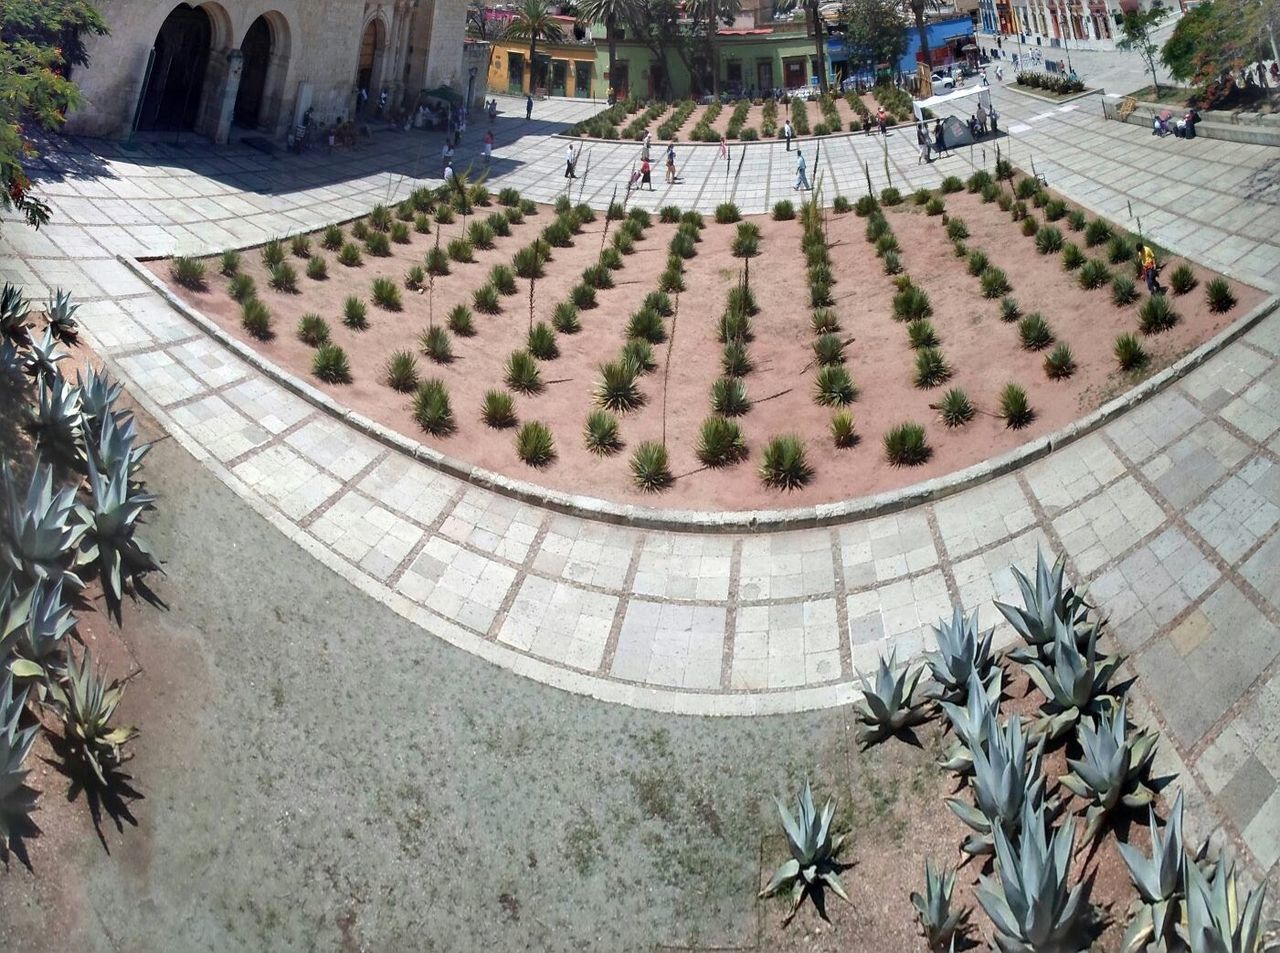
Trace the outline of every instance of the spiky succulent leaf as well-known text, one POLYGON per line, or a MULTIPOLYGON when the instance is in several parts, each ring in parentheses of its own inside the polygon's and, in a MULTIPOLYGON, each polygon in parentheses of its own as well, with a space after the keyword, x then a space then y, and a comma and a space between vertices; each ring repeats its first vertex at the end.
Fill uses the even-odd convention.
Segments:
POLYGON ((31 413, 30 426, 42 444, 64 459, 78 461, 83 455, 83 422, 81 392, 55 369, 53 373, 40 379, 38 401, 31 413))
POLYGON ((1084 714, 1096 715, 1110 710, 1115 701, 1110 684, 1111 677, 1124 658, 1118 655, 1103 659, 1097 654, 1098 623, 1089 627, 1083 651, 1077 644, 1078 633, 1067 623, 1055 616, 1053 620, 1053 641, 1046 660, 1036 658, 1026 669, 1028 676, 1046 698, 1035 730, 1054 740, 1072 728, 1084 714))
POLYGON ((18 728, 26 701, 26 691, 16 692, 12 674, 5 670, 0 676, 0 856, 6 855, 14 837, 22 833, 26 826, 28 817, 36 802, 37 794, 24 783, 28 773, 23 764, 34 742, 38 724, 33 723, 26 728, 18 728))
POLYGON ((844 840, 844 835, 833 836, 831 825, 835 812, 834 802, 829 799, 820 812, 815 807, 810 783, 806 781, 804 788, 797 796, 794 816, 780 800, 775 800, 791 857, 778 867, 759 896, 763 898, 772 896, 786 889, 790 892, 791 904, 785 920, 789 920, 795 913, 807 892, 815 888, 826 887, 846 901, 848 897, 838 876, 840 865, 837 856, 844 840))
POLYGON ((946 949, 951 942, 959 926, 968 917, 968 910, 952 910, 952 898, 956 877, 955 870, 945 867, 935 871, 930 861, 926 858, 925 869, 925 893, 911 892, 910 899, 917 911, 917 916, 927 942, 932 950, 939 951, 946 949))
POLYGON ((105 371, 100 372, 91 364, 86 364, 82 371, 78 371, 77 381, 81 394, 81 405, 87 439, 91 442, 96 439, 107 417, 113 410, 116 403, 123 391, 123 385, 112 380, 105 371))
POLYGON ((60 349, 51 326, 46 328, 43 336, 38 340, 32 339, 28 347, 25 363, 25 369, 28 374, 40 381, 47 381, 58 372, 57 363, 69 356, 60 349))
POLYGON ((854 706, 855 713, 862 724, 862 742, 872 744, 904 728, 922 721, 925 716, 924 706, 915 701, 915 690, 923 671, 922 667, 907 665, 895 674, 896 665, 896 648, 886 657, 881 655, 874 680, 858 672, 863 688, 863 696, 854 706))
POLYGON ((1176 797, 1162 838, 1157 827, 1154 807, 1150 807, 1149 830, 1152 856, 1146 857, 1133 845, 1120 842, 1117 845, 1139 895, 1135 903, 1135 913, 1126 932, 1122 949, 1126 953, 1142 950, 1151 942, 1167 945, 1175 925, 1181 918, 1186 856, 1182 833, 1183 799, 1181 790, 1176 797))
POLYGON ((72 303, 71 294, 58 288, 50 298, 46 306, 46 315, 49 327, 57 338, 66 343, 74 342, 78 334, 78 323, 73 316, 80 306, 72 303))
POLYGON ((29 301, 21 294, 21 289, 6 282, 0 292, 0 334, 19 345, 27 344, 29 334, 26 321, 30 308, 29 301))
POLYGON ((1082 722, 1079 727, 1078 738, 1082 751, 1082 758, 1066 762, 1072 771, 1061 779, 1063 784, 1074 793, 1090 802, 1088 821, 1083 839, 1088 843, 1098 831, 1105 816, 1121 802, 1131 808, 1149 805, 1155 794, 1145 783, 1155 752, 1157 737, 1152 733, 1141 731, 1126 739, 1127 717, 1124 701, 1119 707, 1082 722))
POLYGON ((988 681, 994 662, 991 649, 994 629, 979 632, 977 609, 967 617, 957 605, 949 622, 943 619, 933 626, 938 651, 926 653, 925 658, 936 684, 935 695, 963 705, 969 691, 970 675, 977 672, 980 682, 988 681))
POLYGON ((29 608, 25 624, 19 629, 13 647, 16 658, 12 661, 12 671, 19 677, 46 679, 61 674, 65 667, 66 636, 76 624, 72 609, 63 594, 63 581, 59 579, 53 582, 43 581, 35 583, 29 594, 29 608))
POLYGON ((78 748, 78 752, 101 784, 106 784, 106 773, 123 761, 121 747, 138 734, 135 728, 112 727, 110 723, 123 696, 126 682, 112 680, 109 684, 94 666, 87 648, 82 659, 78 661, 73 654, 68 657, 64 717, 66 736, 78 748))
POLYGON ((52 468, 43 464, 36 465, 24 496, 20 493, 7 462, 0 462, 0 480, 3 484, 7 503, 0 549, 0 559, 28 582, 63 579, 79 590, 85 583, 73 570, 82 560, 76 549, 87 528, 72 517, 76 510, 74 487, 64 487, 54 493, 52 468))
POLYGON ((151 448, 151 444, 139 443, 135 418, 128 412, 108 413, 104 419, 96 441, 90 445, 99 472, 109 473, 121 468, 126 470, 131 480, 135 477, 145 456, 151 448))
POLYGON ((994 832, 1000 830, 1015 838, 1018 834, 1026 806, 1030 805, 1035 809, 1053 809, 1054 803, 1045 797, 1045 778, 1041 770, 1045 740, 1041 738, 1034 749, 1028 752, 1028 740, 1019 716, 1013 716, 1003 728, 988 728, 986 742, 972 749, 974 807, 957 798, 947 798, 948 805, 957 816, 976 832, 963 842, 962 849, 971 855, 990 853, 994 846, 994 832))
POLYGON ((1242 904, 1234 866, 1230 858, 1220 857, 1207 875, 1194 863, 1185 865, 1186 920, 1185 937, 1192 953, 1263 953, 1262 909, 1266 886, 1246 893, 1242 904))
POLYGON ((1024 605, 1020 608, 998 601, 994 604, 1026 643, 1026 647, 1011 652, 1010 657, 1019 662, 1026 662, 1039 657, 1050 647, 1054 637, 1053 620, 1056 616, 1067 621, 1073 629, 1080 629, 1086 623, 1089 607, 1083 592, 1079 592, 1065 583, 1065 558, 1059 558, 1051 567, 1038 547, 1035 580, 1031 581, 1016 567, 1011 567, 1020 589, 1024 605))
POLYGON ((956 736, 956 741, 940 764, 944 769, 963 775, 973 773, 973 749, 986 745, 989 735, 998 729, 999 702, 1003 688, 1003 673, 998 667, 993 667, 992 675, 985 686, 975 670, 970 672, 967 697, 963 706, 943 700, 941 706, 956 736))
POLYGON ((85 559, 96 562, 109 607, 118 614, 125 583, 134 576, 150 571, 163 571, 148 546, 136 533, 140 517, 154 503, 154 496, 132 485, 126 459, 110 471, 100 472, 92 456, 88 462, 89 503, 78 506, 79 519, 85 524, 85 559))

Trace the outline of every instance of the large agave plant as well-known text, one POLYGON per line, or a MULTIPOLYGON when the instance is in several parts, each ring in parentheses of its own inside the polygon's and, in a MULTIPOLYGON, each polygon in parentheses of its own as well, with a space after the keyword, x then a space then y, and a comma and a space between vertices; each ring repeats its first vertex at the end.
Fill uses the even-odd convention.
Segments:
POLYGON ((1185 938, 1192 953, 1263 953, 1262 911, 1266 885, 1254 892, 1246 891, 1241 904, 1234 866, 1230 860, 1219 857, 1213 869, 1207 875, 1194 863, 1185 864, 1186 925, 1185 938))
POLYGON ((994 629, 979 632, 977 610, 966 617, 957 605, 950 621, 941 620, 933 628, 938 650, 925 655, 925 659, 933 675, 935 694, 948 701, 963 705, 969 691, 970 675, 976 673, 980 681, 985 683, 990 677, 994 661, 991 650, 994 629))
POLYGON ((1004 727, 990 731, 985 744, 972 749, 974 806, 954 797, 946 801, 957 816, 976 832, 965 839, 961 848, 970 855, 990 853, 995 845, 994 835, 998 830, 1011 838, 1017 838, 1028 807, 1037 812, 1046 809, 1053 810, 1055 805, 1044 797, 1046 781, 1041 769, 1044 746, 1043 737, 1028 754, 1027 739, 1019 716, 1013 716, 1004 727))
POLYGON ((1043 811, 1028 802, 1023 807, 1020 836, 1015 841, 1002 828, 995 831, 996 866, 999 879, 981 877, 977 891, 978 901, 994 922, 996 946, 1004 953, 1074 953, 1088 947, 1088 940, 1081 936, 1084 919, 1088 913, 1087 883, 1070 886, 1069 873, 1075 837, 1074 819, 1069 817, 1059 829, 1050 831, 1043 811))
POLYGON ((34 724, 20 730, 19 723, 26 703, 26 692, 15 693, 12 674, 5 670, 0 676, 0 857, 7 853, 14 837, 23 832, 37 797, 36 793, 24 784, 28 773, 23 764, 34 742, 37 728, 34 724))
POLYGON ((952 727, 956 740, 939 766, 963 776, 973 772, 973 751, 986 745, 991 734, 999 730, 998 716, 1000 699, 1003 688, 1002 671, 994 667, 993 675, 985 686, 975 670, 970 673, 966 700, 963 706, 946 701, 941 701, 941 706, 952 727))
POLYGON ((125 412, 107 413, 104 419, 96 441, 90 445, 99 472, 114 472, 121 467, 127 470, 130 480, 134 479, 144 457, 150 449, 151 444, 138 444, 136 421, 132 414, 125 412))
POLYGON ((26 321, 30 308, 29 303, 22 295, 18 287, 5 283, 0 293, 0 334, 20 345, 25 345, 29 339, 29 334, 26 321))
POLYGON ((46 382, 59 373, 57 366, 58 362, 66 358, 67 354, 61 350, 51 327, 46 327, 43 337, 37 341, 33 339, 30 343, 25 362, 25 370, 31 376, 42 382, 46 382))
POLYGON ((784 924, 793 917, 808 892, 829 888, 848 903, 848 897, 839 878, 840 865, 838 855, 846 834, 833 835, 831 824, 835 811, 834 802, 829 798, 820 813, 815 808, 810 784, 807 780, 804 789, 797 797, 797 813, 793 816, 779 799, 775 799, 791 855, 776 871, 759 896, 764 899, 786 889, 790 890, 791 902, 784 924))
POLYGON ((1099 627, 1096 623, 1089 628, 1083 651, 1077 644, 1077 635, 1069 625, 1060 618, 1055 618, 1053 642, 1047 660, 1037 659, 1025 668, 1029 677, 1046 698, 1035 730, 1054 740, 1074 727, 1084 714, 1098 715, 1111 710, 1115 701, 1109 684, 1112 675, 1124 659, 1118 655, 1099 660, 1096 646, 1099 627))
POLYGON ((1155 793, 1145 784, 1158 740, 1154 733, 1142 731, 1126 739, 1127 719, 1126 704, 1122 702, 1119 707, 1080 724, 1078 736, 1083 756, 1077 760, 1067 759, 1071 772, 1061 778, 1062 783, 1074 793, 1090 802, 1083 839, 1086 843, 1092 840, 1111 810, 1121 803, 1131 808, 1150 805, 1155 793))
POLYGON ((25 357, 22 350, 9 337, 0 337, 0 376, 11 382, 15 380, 24 372, 25 364, 25 357))
POLYGON ((118 614, 125 583, 133 576, 147 571, 162 570, 147 544, 135 534, 140 517, 154 503, 154 497, 131 484, 127 458, 113 469, 102 474, 91 455, 88 461, 89 504, 79 504, 80 519, 85 525, 85 560, 97 563, 99 574, 109 606, 118 614))
POLYGON ((77 661, 73 654, 68 655, 66 685, 55 690, 64 710, 65 736, 73 746, 73 752, 83 760, 101 784, 106 785, 106 774, 125 760, 120 749, 138 733, 135 728, 111 727, 110 722, 123 696, 126 683, 115 679, 108 684, 94 667, 87 648, 82 660, 77 661))
POLYGON ((967 918, 969 911, 965 909, 956 910, 951 907, 956 875, 955 871, 945 867, 936 872, 927 858, 925 868, 925 893, 912 892, 910 898, 917 911, 923 934, 930 949, 936 953, 942 953, 951 946, 957 930, 967 918))
POLYGON ((1041 550, 1037 547, 1037 564, 1034 582, 1030 580, 1016 567, 1011 567, 1020 588, 1024 607, 1019 608, 996 600, 995 605, 1027 645, 1010 653, 1010 657, 1019 662, 1027 662, 1039 657, 1051 649, 1054 636, 1053 619, 1058 618, 1065 620, 1074 631, 1084 627, 1090 607, 1082 593, 1065 584, 1065 557, 1060 557, 1050 568, 1041 550))
POLYGON ((87 437, 90 441, 96 440, 108 416, 112 413, 115 404, 124 389, 120 383, 112 381, 105 371, 98 372, 92 364, 86 364, 85 368, 78 373, 78 384, 81 392, 82 410, 87 437))
POLYGON ((861 738, 864 744, 872 744, 902 729, 921 722, 926 716, 924 706, 916 703, 913 696, 923 671, 921 667, 908 665, 896 674, 896 648, 887 658, 881 655, 874 681, 859 673, 863 688, 863 696, 854 706, 855 713, 862 725, 861 738))
POLYGON ((69 383, 61 373, 55 370, 53 374, 40 380, 38 403, 31 413, 31 428, 41 443, 59 457, 66 460, 78 461, 83 456, 83 421, 81 396, 79 388, 69 383))
POLYGON ((74 571, 81 558, 76 548, 87 528, 72 517, 76 509, 74 488, 66 487, 54 492, 52 468, 39 463, 33 473, 25 495, 20 494, 6 461, 0 463, 0 480, 4 485, 7 503, 0 549, 0 560, 29 582, 63 579, 77 589, 84 587, 83 581, 74 571))
POLYGON ((74 316, 80 305, 72 304, 70 292, 63 292, 59 287, 50 298, 46 306, 46 316, 49 327, 57 338, 65 343, 74 343, 78 335, 78 324, 74 316))
POLYGON ((1182 830, 1183 800, 1179 790, 1169 817, 1163 839, 1158 831, 1154 809, 1150 810, 1149 829, 1152 856, 1146 858, 1133 844, 1117 843, 1139 897, 1135 904, 1135 914, 1126 932, 1122 947, 1123 953, 1137 953, 1152 947, 1160 953, 1165 953, 1174 934, 1174 927, 1181 919, 1186 859, 1182 830))
POLYGON ((65 670, 66 636, 76 624, 71 607, 63 597, 63 583, 60 579, 55 582, 38 581, 32 589, 26 623, 19 629, 13 647, 15 657, 9 665, 14 677, 38 679, 43 683, 60 676, 65 670))
POLYGON ((30 589, 20 592, 10 570, 0 581, 0 659, 4 659, 11 653, 13 644, 28 620, 34 590, 30 589))

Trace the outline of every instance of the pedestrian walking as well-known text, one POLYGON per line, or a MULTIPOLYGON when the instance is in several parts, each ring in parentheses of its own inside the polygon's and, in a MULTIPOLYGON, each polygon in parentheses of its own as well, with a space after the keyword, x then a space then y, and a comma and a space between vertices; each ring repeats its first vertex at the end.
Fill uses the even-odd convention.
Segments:
POLYGON ((650 159, 651 136, 650 132, 646 128, 642 144, 642 158, 646 161, 650 159))
POLYGON ((940 119, 936 121, 934 129, 934 150, 940 158, 942 154, 946 149, 945 136, 942 122, 940 119))
POLYGON ((930 156, 931 148, 931 142, 927 126, 924 122, 917 123, 917 139, 920 156, 919 155, 918 164, 922 161, 928 163, 932 161, 930 156))
POLYGON ((988 111, 988 116, 991 133, 994 135, 998 133, 998 115, 994 103, 993 103, 988 111))
POLYGON ((872 120, 869 110, 862 115, 862 124, 864 135, 870 135, 872 128, 872 120))
POLYGON ((381 118, 385 110, 388 100, 388 90, 384 87, 380 93, 378 100, 377 111, 377 116, 381 118))
POLYGON ((795 190, 801 190, 806 191, 811 188, 807 179, 806 165, 802 150, 797 149, 796 174, 796 179, 795 190))
POLYGON ((729 150, 726 137, 723 133, 720 139, 718 157, 722 159, 727 158, 729 154, 729 150))
POLYGON ((483 140, 482 153, 484 162, 487 166, 491 160, 492 150, 494 143, 494 137, 491 129, 487 130, 483 140))
POLYGON ((576 158, 572 143, 566 147, 566 165, 564 177, 570 179, 576 179, 575 168, 576 158))
POLYGON ((880 134, 884 136, 887 132, 887 114, 882 106, 877 113, 877 123, 880 134))
POLYGON ((1157 264, 1154 250, 1139 239, 1137 248, 1140 264, 1149 294, 1153 295, 1162 294, 1163 290, 1157 281, 1157 264))
POLYGON ((446 185, 452 183, 455 175, 451 158, 446 162, 443 172, 443 178, 446 185))
POLYGON ((359 90, 358 99, 357 112, 362 112, 366 106, 369 96, 367 88, 363 87, 359 90))
POLYGON ((442 164, 446 169, 450 168, 454 157, 454 148, 452 142, 446 139, 442 149, 442 164))
POLYGON ((527 94, 525 107, 526 109, 526 120, 531 120, 534 102, 531 94, 527 94))
POLYGON ((794 131, 789 117, 784 123, 783 129, 782 133, 786 143, 786 148, 789 153, 791 150, 791 143, 794 136, 794 131))
POLYGON ((667 183, 672 184, 676 182, 676 165, 674 144, 668 146, 666 157, 666 179, 667 183))
POLYGON ((649 159, 646 156, 642 158, 640 166, 640 183, 639 188, 643 189, 647 187, 648 191, 653 191, 651 176, 651 167, 649 159))

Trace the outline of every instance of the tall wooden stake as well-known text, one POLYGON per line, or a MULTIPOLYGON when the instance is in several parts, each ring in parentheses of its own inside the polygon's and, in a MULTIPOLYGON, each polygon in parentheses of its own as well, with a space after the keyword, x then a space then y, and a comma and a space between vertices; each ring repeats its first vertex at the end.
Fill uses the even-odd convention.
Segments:
POLYGON ((680 294, 677 290, 675 297, 672 319, 671 333, 668 338, 668 344, 664 372, 662 418, 662 444, 665 450, 667 441, 666 435, 667 427, 667 405, 669 376, 675 335, 679 311, 680 294))

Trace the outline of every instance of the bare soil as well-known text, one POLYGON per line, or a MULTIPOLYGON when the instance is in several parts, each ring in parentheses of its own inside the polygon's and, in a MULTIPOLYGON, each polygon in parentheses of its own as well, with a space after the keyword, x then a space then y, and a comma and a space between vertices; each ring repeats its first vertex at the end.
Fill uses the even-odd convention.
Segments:
MULTIPOLYGON (((1000 321, 999 302, 982 299, 979 282, 953 254, 941 216, 930 217, 910 202, 887 210, 907 272, 930 295, 934 324, 954 376, 945 386, 922 391, 913 384, 914 359, 904 325, 892 319, 893 284, 864 237, 865 221, 852 214, 827 216, 837 304, 849 368, 861 394, 852 406, 861 442, 838 450, 827 433, 832 411, 816 404, 808 290, 798 221, 756 220, 762 230, 761 255, 750 263, 750 283, 760 306, 750 351, 757 367, 745 380, 754 407, 740 421, 750 452, 747 461, 721 470, 707 470, 696 457, 699 426, 711 412, 709 389, 721 370, 716 324, 730 289, 744 278, 744 261, 730 254, 735 228, 708 219, 696 257, 686 263, 687 292, 680 296, 673 343, 655 346, 660 370, 641 379, 646 405, 622 417, 623 453, 603 458, 587 452, 581 437, 601 365, 621 352, 628 318, 657 283, 675 226, 654 223, 592 310, 582 312, 582 332, 558 337, 560 358, 541 363, 544 393, 516 399, 520 421, 544 420, 555 434, 557 458, 549 467, 534 471, 516 457, 513 431, 488 429, 478 416, 484 391, 503 387, 504 361, 524 344, 529 326, 529 282, 520 279, 516 296, 503 298, 501 315, 475 314, 476 337, 453 336, 454 361, 438 366, 419 353, 420 373, 447 383, 458 430, 451 437, 428 437, 412 419, 410 397, 383 383, 385 362, 396 349, 418 350, 417 339, 431 320, 442 325, 454 304, 466 303, 494 263, 505 262, 553 219, 550 208, 531 216, 472 264, 451 264, 451 275, 437 279, 433 296, 403 290, 404 271, 422 261, 436 235, 413 235, 410 245, 393 245, 391 258, 365 257, 363 267, 344 269, 328 251, 329 280, 312 282, 298 259, 299 294, 272 292, 256 251, 245 251, 243 265, 273 313, 276 338, 264 344, 246 335, 215 258, 207 261, 211 279, 203 293, 173 287, 185 301, 280 366, 376 421, 475 465, 561 490, 652 506, 739 510, 815 504, 873 494, 963 469, 1061 427, 1131 386, 1142 376, 1120 373, 1111 352, 1116 334, 1137 330, 1137 304, 1114 307, 1108 288, 1084 292, 1056 255, 1042 256, 1007 213, 967 192, 945 196, 948 213, 969 224, 969 249, 981 249, 1008 275, 1023 312, 1041 311, 1058 338, 1071 344, 1079 370, 1068 381, 1050 381, 1043 370, 1044 353, 1022 350, 1016 326, 1000 321), (765 488, 757 475, 762 448, 783 432, 802 436, 815 474, 810 484, 789 494, 765 488), (320 313, 351 360, 352 384, 324 385, 311 376, 312 349, 296 337, 297 319, 308 312, 320 313), (643 494, 632 484, 628 455, 640 441, 662 439, 664 428, 676 483, 662 494, 643 494), (922 466, 901 468, 888 464, 881 447, 885 431, 904 420, 925 424, 934 454, 922 466), (372 280, 387 275, 401 285, 405 310, 391 313, 369 304, 370 329, 357 332, 341 324, 342 300, 352 294, 368 300, 372 280), (1030 426, 1014 432, 996 416, 999 392, 1009 380, 1024 385, 1037 416, 1030 426), (980 412, 968 426, 946 429, 934 408, 944 390, 964 387, 980 412), (670 353, 670 372, 664 401, 663 366, 670 353)), ((1167 365, 1262 301, 1263 292, 1231 281, 1239 303, 1227 314, 1210 314, 1202 287, 1212 273, 1193 264, 1201 285, 1184 297, 1169 296, 1181 319, 1172 331, 1143 340, 1153 359, 1144 375, 1167 365)), ((545 321, 600 250, 604 215, 578 235, 572 248, 557 249, 534 295, 533 321, 545 321)), ((461 221, 439 227, 441 245, 462 232, 461 221)), ((156 261, 152 271, 170 281, 168 262, 156 261)), ((1062 222, 1057 223, 1069 241, 1084 242, 1062 222)))
MULTIPOLYGON (((861 118, 844 96, 837 96, 834 101, 836 109, 841 121, 839 129, 831 132, 861 131, 861 118), (851 127, 850 123, 856 121, 856 125, 851 127)), ((675 139, 687 141, 709 107, 698 104, 676 132, 675 139)), ((711 126, 719 134, 726 133, 736 106, 735 102, 726 102, 711 126)), ((748 111, 742 129, 754 128, 759 134, 764 120, 764 105, 752 103, 748 111)), ((819 123, 827 122, 818 100, 804 103, 811 128, 819 123)), ((779 131, 795 105, 781 104, 778 108, 776 123, 779 131)), ((865 93, 860 97, 874 115, 880 105, 871 93, 865 93)), ((651 123, 650 129, 654 135, 668 113, 651 123)))

